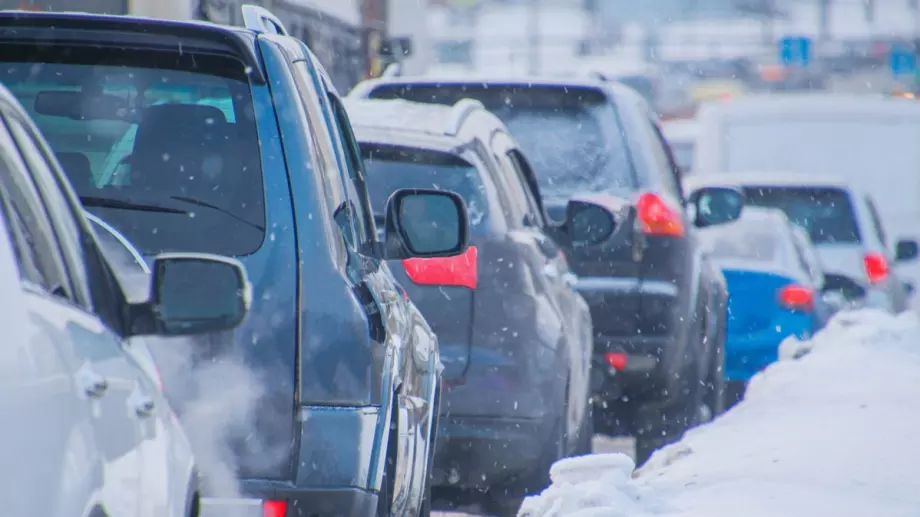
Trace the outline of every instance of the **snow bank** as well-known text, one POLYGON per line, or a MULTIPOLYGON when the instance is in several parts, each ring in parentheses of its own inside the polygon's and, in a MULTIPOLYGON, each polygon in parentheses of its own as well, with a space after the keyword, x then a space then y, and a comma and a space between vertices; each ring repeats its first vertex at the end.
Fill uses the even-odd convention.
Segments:
POLYGON ((788 340, 781 346, 781 360, 753 378, 745 400, 720 418, 687 434, 682 441, 658 451, 643 467, 633 472, 632 460, 620 454, 590 456, 560 461, 551 470, 552 486, 538 496, 527 499, 521 509, 520 517, 661 517, 769 517, 863 516, 895 517, 920 515, 920 322, 914 313, 894 317, 881 312, 866 310, 839 314, 826 329, 807 342, 788 340))

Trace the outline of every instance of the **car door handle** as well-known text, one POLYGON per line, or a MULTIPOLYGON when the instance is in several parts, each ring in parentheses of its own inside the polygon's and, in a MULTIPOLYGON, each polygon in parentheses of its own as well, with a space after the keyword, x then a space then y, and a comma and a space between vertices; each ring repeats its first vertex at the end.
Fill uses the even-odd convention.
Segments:
POLYGON ((556 279, 560 276, 557 268, 555 264, 550 263, 543 266, 543 274, 548 278, 552 279, 556 279))
POLYGON ((104 395, 108 387, 108 383, 105 378, 87 369, 82 369, 80 372, 80 381, 85 394, 90 397, 94 398, 98 398, 104 395))
POLYGON ((141 397, 134 405, 134 409, 137 416, 141 418, 146 418, 150 417, 153 413, 155 408, 155 403, 152 398, 148 397, 141 397))

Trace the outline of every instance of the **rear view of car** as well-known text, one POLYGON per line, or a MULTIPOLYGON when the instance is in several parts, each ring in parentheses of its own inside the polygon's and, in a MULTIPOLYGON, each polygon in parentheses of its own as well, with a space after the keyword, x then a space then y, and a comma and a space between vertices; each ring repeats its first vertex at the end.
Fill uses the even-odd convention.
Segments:
POLYGON ((828 310, 823 304, 816 279, 810 275, 805 262, 796 245, 792 227, 783 213, 777 210, 752 207, 746 207, 739 221, 701 230, 700 234, 715 262, 721 267, 729 290, 725 375, 729 383, 745 383, 756 373, 776 360, 780 343, 788 337, 809 338, 826 320, 828 310))
POLYGON ((899 313, 907 307, 908 288, 892 267, 897 260, 910 259, 908 240, 899 244, 900 256, 887 250, 884 227, 871 198, 839 178, 776 173, 739 174, 696 176, 687 181, 690 190, 700 185, 737 185, 744 191, 746 205, 778 209, 784 212, 791 222, 804 229, 814 244, 825 268, 828 284, 824 289, 840 291, 850 302, 899 313))

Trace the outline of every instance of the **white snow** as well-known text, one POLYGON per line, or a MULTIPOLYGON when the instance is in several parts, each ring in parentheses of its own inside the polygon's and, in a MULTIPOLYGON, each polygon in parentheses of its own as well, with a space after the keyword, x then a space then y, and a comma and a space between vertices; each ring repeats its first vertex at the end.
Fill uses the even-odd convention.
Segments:
POLYGON ((781 347, 781 359, 753 379, 746 399, 720 418, 687 434, 682 441, 656 452, 646 465, 634 472, 632 461, 623 454, 595 455, 561 461, 550 471, 554 484, 540 495, 526 500, 520 517, 646 517, 650 516, 695 517, 809 517, 920 516, 920 405, 920 322, 913 312, 894 317, 878 311, 865 310, 840 314, 809 342, 787 341, 781 347))

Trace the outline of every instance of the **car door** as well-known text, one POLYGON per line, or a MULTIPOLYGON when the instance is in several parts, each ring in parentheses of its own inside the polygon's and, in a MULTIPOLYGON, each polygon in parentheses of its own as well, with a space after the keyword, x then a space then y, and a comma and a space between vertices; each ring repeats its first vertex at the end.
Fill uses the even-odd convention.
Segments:
POLYGON ((9 515, 84 515, 100 502, 98 496, 103 486, 102 464, 92 427, 91 406, 75 381, 73 363, 66 358, 66 344, 55 335, 50 317, 41 307, 50 294, 47 279, 56 273, 42 269, 48 261, 39 261, 24 218, 14 211, 5 187, 16 165, 10 154, 9 141, 4 138, 0 146, 0 211, 4 229, 0 231, 0 283, 3 287, 5 305, 0 314, 0 325, 4 330, 4 346, 0 355, 1 411, 9 423, 0 434, 0 478, 4 479, 4 488, 0 493, 0 505, 9 515))
MULTIPOLYGON (((33 249, 41 267, 40 284, 44 296, 41 311, 53 328, 58 345, 72 367, 78 386, 91 402, 92 430, 104 464, 106 505, 116 514, 136 514, 154 502, 144 500, 141 477, 143 466, 141 451, 142 439, 141 410, 144 402, 141 383, 142 373, 122 348, 119 338, 91 312, 95 306, 88 306, 76 296, 86 268, 83 263, 73 261, 78 251, 71 248, 79 239, 67 233, 73 229, 59 223, 67 217, 59 211, 68 209, 65 204, 49 202, 47 183, 50 173, 39 168, 48 164, 32 155, 5 131, 0 136, 1 143, 14 163, 10 175, 0 179, 9 197, 10 209, 22 224, 28 246, 33 249), (41 190, 34 177, 44 175, 46 189, 41 190)), ((15 115, 4 118, 5 127, 22 129, 21 122, 15 115)))

